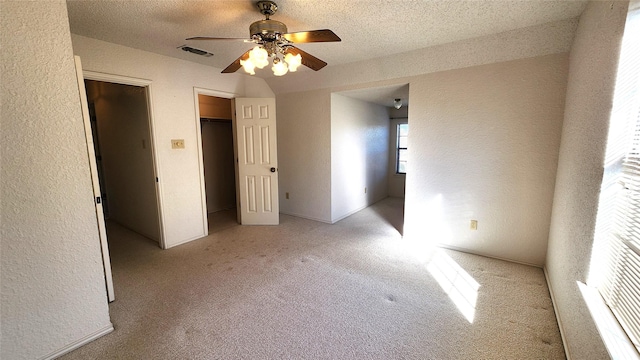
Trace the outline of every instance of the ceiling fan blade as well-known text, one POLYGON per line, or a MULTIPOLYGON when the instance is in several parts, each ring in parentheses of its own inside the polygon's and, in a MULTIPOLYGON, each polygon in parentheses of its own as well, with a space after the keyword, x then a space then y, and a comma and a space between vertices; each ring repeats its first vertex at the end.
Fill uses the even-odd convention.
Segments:
POLYGON ((249 57, 249 52, 252 50, 248 50, 242 55, 221 72, 222 73, 232 73, 236 71, 242 67, 241 63, 239 62, 242 60, 247 60, 249 57))
POLYGON ((324 42, 338 42, 342 40, 332 31, 328 29, 321 29, 323 30, 306 31, 291 33, 281 35, 286 39, 294 43, 301 43, 324 42))
POLYGON ((230 38, 210 37, 203 37, 200 36, 196 37, 192 37, 185 39, 188 40, 218 40, 237 41, 251 41, 250 39, 242 38, 230 38))
POLYGON ((313 70, 317 71, 321 69, 328 64, 324 61, 319 59, 308 53, 307 53, 300 49, 293 46, 289 46, 286 53, 290 53, 294 55, 300 54, 302 59, 301 61, 303 65, 307 66, 313 70))

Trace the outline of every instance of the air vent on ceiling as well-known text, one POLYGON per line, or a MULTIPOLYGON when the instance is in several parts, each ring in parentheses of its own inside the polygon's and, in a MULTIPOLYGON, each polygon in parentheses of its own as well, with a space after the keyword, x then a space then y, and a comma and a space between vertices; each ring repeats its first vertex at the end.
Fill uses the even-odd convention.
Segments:
POLYGON ((183 46, 179 46, 178 48, 183 50, 184 51, 203 56, 208 57, 210 57, 214 55, 214 54, 203 50, 191 47, 186 45, 181 45, 183 46))

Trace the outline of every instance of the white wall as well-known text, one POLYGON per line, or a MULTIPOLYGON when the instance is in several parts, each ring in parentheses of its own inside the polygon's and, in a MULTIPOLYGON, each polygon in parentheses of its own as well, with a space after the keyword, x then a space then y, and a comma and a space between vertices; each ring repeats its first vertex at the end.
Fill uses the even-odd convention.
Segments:
POLYGON ((331 97, 328 91, 322 90, 278 95, 276 98, 278 131, 279 181, 280 212, 301 217, 331 223, 331 97), (290 199, 285 199, 288 191, 290 199))
POLYGON ((89 165, 65 1, 29 2, 2 2, 0 13, 1 25, 2 108, 0 149, 2 154, 0 191, 1 277, 0 284, 1 322, 0 359, 34 359, 52 355, 78 341, 102 334, 111 330, 89 165))
MULTIPOLYGON (((295 124, 295 128, 288 128, 285 142, 294 141, 304 148, 296 147, 294 154, 324 165, 327 149, 331 144, 325 133, 314 129, 330 130, 331 116, 326 114, 329 94, 356 89, 408 83, 410 87, 409 108, 409 161, 411 169, 407 175, 405 226, 413 221, 417 236, 427 237, 422 232, 426 220, 438 224, 444 235, 435 239, 447 246, 490 256, 542 266, 545 259, 566 86, 569 50, 577 21, 571 20, 542 25, 420 50, 414 53, 337 66, 330 66, 318 72, 303 72, 266 80, 277 94, 280 122, 283 113, 298 114, 297 118, 290 117, 279 129, 295 124), (469 232, 470 219, 479 220, 479 231, 469 232)), ((294 214, 313 212, 316 205, 327 206, 324 199, 331 198, 331 189, 311 186, 314 195, 299 203, 288 202, 287 212, 294 214)), ((308 178, 330 181, 325 167, 305 165, 304 160, 298 160, 293 168, 308 178)), ((291 181, 287 186, 304 186, 305 182, 291 181)))
POLYGON ((331 216, 332 222, 338 221, 388 196, 389 117, 386 107, 351 98, 337 94, 331 94, 331 216))
POLYGON ((207 212, 210 213, 226 209, 236 208, 236 195, 235 170, 232 125, 231 121, 221 122, 201 121, 202 145, 205 174, 205 183, 207 199, 207 212))
POLYGON ((109 212, 109 218, 134 231, 156 241, 160 242, 158 209, 155 184, 155 175, 152 156, 146 88, 102 82, 89 81, 87 87, 88 101, 94 103, 95 107, 97 129, 106 193, 106 201, 109 212))
POLYGON ((570 67, 563 129, 549 237, 549 246, 546 261, 546 269, 550 287, 553 292, 556 309, 569 357, 575 359, 600 359, 609 358, 578 288, 576 281, 586 282, 588 274, 603 167, 606 143, 620 44, 626 16, 627 2, 595 2, 589 4, 582 15, 570 56, 570 67))
POLYGON ((207 235, 206 219, 204 219, 203 198, 199 166, 196 119, 195 110, 194 87, 231 93, 241 97, 274 97, 273 93, 262 79, 241 74, 220 74, 220 70, 210 67, 76 35, 72 35, 73 47, 74 52, 81 57, 84 69, 99 72, 143 79, 152 81, 152 101, 151 106, 160 191, 160 197, 164 227, 165 243, 169 247, 207 235), (185 139, 185 149, 171 149, 171 139, 185 139))
POLYGON ((408 139, 408 159, 411 169, 407 174, 405 232, 406 236, 492 256, 542 266, 545 259, 566 86, 568 62, 567 53, 539 57, 449 71, 426 75, 411 81, 409 117, 411 126, 408 139), (470 231, 469 226, 472 219, 479 221, 478 231, 470 231))

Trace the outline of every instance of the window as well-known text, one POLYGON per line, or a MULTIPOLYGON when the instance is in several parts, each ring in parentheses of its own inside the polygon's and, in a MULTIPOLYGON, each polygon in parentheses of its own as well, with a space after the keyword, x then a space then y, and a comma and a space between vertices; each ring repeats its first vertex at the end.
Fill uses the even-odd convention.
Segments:
POLYGON ((600 199, 593 252, 589 277, 589 284, 597 287, 605 301, 636 348, 640 350, 640 15, 638 10, 629 12, 622 45, 611 117, 600 199))
POLYGON ((405 124, 397 124, 397 132, 396 155, 396 174, 406 174, 407 160, 407 145, 408 129, 408 124, 404 123, 405 124))

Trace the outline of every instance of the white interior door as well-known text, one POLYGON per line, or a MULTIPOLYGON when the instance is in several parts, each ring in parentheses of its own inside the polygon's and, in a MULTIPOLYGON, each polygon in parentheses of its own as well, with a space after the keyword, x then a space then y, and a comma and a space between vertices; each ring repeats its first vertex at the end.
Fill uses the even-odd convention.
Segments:
POLYGON ((75 56, 76 71, 81 101, 88 155, 96 209, 96 214, 101 246, 103 265, 107 292, 109 303, 115 300, 109 252, 107 240, 106 228, 104 218, 103 207, 96 161, 94 144, 90 121, 88 105, 84 80, 80 58, 75 56))
POLYGON ((238 193, 238 211, 240 223, 244 225, 279 225, 279 212, 276 125, 275 98, 236 98, 234 104, 234 127, 237 155, 236 170, 236 178, 238 193))

